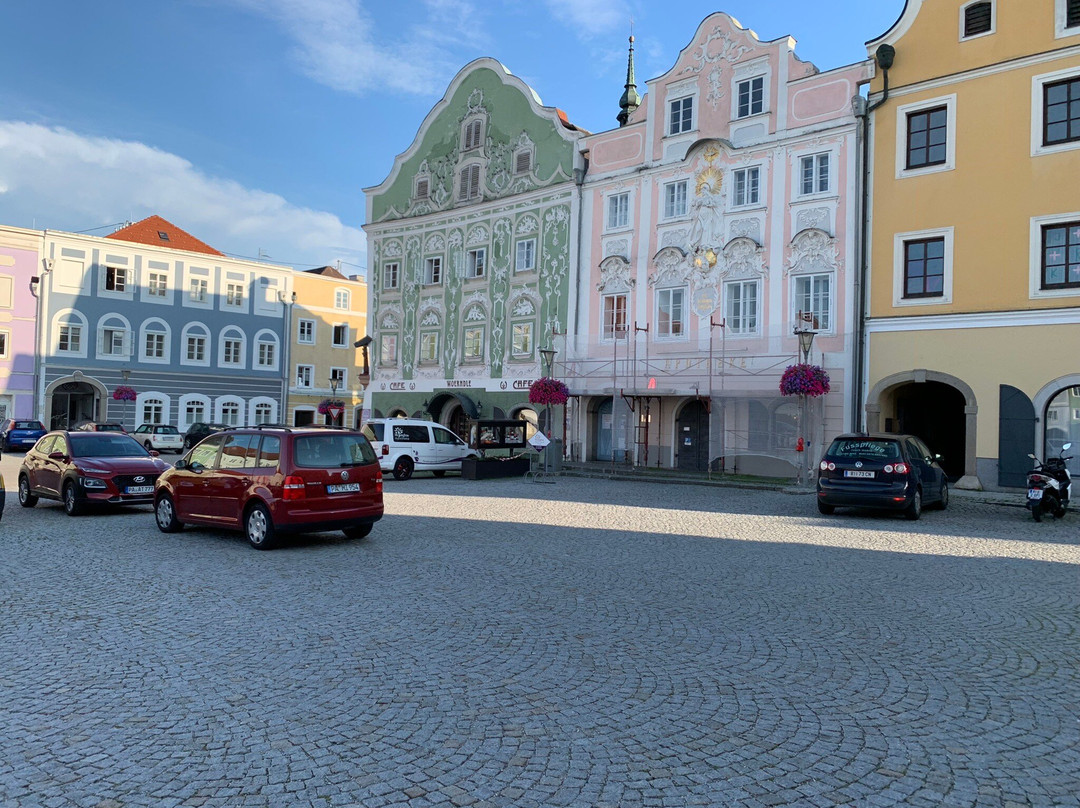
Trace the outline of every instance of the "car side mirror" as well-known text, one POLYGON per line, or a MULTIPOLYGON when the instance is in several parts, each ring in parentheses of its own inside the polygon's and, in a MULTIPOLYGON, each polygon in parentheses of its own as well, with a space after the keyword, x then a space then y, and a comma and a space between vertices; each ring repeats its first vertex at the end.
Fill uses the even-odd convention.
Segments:
POLYGON ((187 469, 195 473, 201 474, 205 467, 204 465, 196 461, 187 464, 187 469))
POLYGON ((1063 452, 1068 450, 1071 448, 1072 444, 1071 442, 1066 442, 1068 443, 1063 444, 1061 448, 1062 453, 1063 452))
POLYGON ((941 454, 934 454, 933 458, 935 461, 940 463, 943 459, 943 458, 941 454))
POLYGON ((189 467, 187 461, 180 459, 175 462, 173 467, 178 470, 182 470, 189 467))
POLYGON ((160 455, 159 451, 150 448, 149 452, 150 456, 155 457, 159 457, 160 455))
POLYGON ((1035 454, 1031 453, 1030 453, 1027 455, 1030 459, 1038 461, 1036 460, 1038 459, 1035 454))
POLYGON ((63 452, 59 451, 54 451, 49 453, 48 458, 52 460, 57 460, 62 461, 66 460, 66 456, 63 452))

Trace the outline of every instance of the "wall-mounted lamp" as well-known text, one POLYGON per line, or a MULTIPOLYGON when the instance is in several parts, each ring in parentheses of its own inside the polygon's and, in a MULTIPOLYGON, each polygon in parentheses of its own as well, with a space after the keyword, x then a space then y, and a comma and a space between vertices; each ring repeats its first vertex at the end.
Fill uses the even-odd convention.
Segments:
POLYGON ((365 379, 370 378, 369 364, 368 346, 372 343, 373 339, 370 335, 366 335, 354 343, 354 347, 361 349, 363 366, 360 376, 365 379))

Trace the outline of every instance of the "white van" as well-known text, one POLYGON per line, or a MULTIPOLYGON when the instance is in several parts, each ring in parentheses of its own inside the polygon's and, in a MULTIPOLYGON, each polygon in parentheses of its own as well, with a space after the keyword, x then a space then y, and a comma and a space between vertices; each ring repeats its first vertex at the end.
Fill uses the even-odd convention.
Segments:
POLYGON ((408 480, 415 471, 430 471, 437 477, 442 477, 448 469, 460 472, 462 459, 469 457, 479 457, 479 453, 471 448, 454 433, 442 425, 419 419, 386 418, 368 420, 361 430, 376 451, 383 471, 392 473, 395 480, 408 480))

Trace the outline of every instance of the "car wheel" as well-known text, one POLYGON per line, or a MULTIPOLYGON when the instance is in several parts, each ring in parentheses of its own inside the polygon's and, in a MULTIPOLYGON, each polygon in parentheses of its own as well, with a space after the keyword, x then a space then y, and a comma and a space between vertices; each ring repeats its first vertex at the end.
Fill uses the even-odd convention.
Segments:
POLYGON ((155 520, 160 531, 166 533, 172 533, 177 532, 183 528, 183 524, 177 518, 174 502, 169 494, 162 493, 155 504, 155 520))
POLYGON ((438 478, 441 478, 445 476, 446 472, 445 470, 433 470, 433 475, 438 478))
POLYGON ((413 461, 408 457, 401 457, 396 460, 392 471, 393 477, 397 480, 402 481, 410 479, 413 473, 414 467, 413 461))
POLYGON ((63 486, 62 499, 65 512, 70 516, 79 516, 83 511, 83 504, 78 500, 75 484, 70 481, 63 486))
POLYGON ((943 479, 940 492, 939 500, 935 507, 939 510, 945 510, 948 506, 950 496, 949 487, 947 481, 943 479))
POLYGON ((922 497, 920 489, 916 489, 911 502, 905 510, 905 517, 910 520, 917 520, 920 518, 922 509, 922 497))
POLYGON ((264 550, 270 549, 273 545, 275 537, 275 532, 271 515, 265 506, 260 503, 256 503, 250 507, 245 516, 244 523, 245 534, 249 542, 255 549, 264 550))
POLYGON ((18 482, 18 498, 21 506, 27 508, 32 508, 38 503, 38 497, 32 494, 29 484, 27 475, 20 475, 18 482))
POLYGON ((351 539, 361 539, 370 534, 373 528, 373 524, 367 524, 349 528, 344 528, 342 531, 346 538, 351 539))
POLYGON ((817 506, 820 513, 824 515, 830 515, 834 514, 835 510, 835 506, 827 504, 819 500, 817 503, 817 506))

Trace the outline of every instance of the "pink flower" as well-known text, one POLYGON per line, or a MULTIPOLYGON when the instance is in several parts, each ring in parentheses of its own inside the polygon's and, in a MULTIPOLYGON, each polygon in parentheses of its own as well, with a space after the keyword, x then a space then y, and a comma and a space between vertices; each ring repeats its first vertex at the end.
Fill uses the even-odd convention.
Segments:
POLYGON ((331 399, 324 399, 319 404, 317 408, 318 413, 324 415, 329 414, 330 407, 343 408, 345 403, 341 400, 331 399))
POLYGON ((529 402, 534 404, 555 405, 564 405, 569 397, 569 390, 564 383, 554 378, 544 377, 533 382, 529 389, 529 402))
POLYGON ((119 401, 133 401, 137 400, 137 392, 132 387, 124 385, 120 385, 113 389, 112 398, 119 401))
POLYGON ((785 396, 796 395, 805 395, 813 397, 825 395, 830 392, 830 380, 828 374, 819 366, 808 364, 798 364, 787 367, 782 376, 779 387, 781 394, 785 396))

